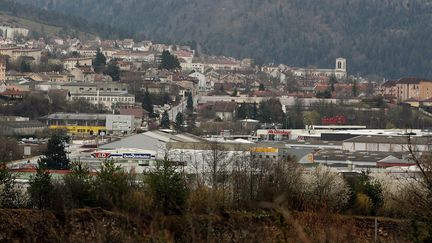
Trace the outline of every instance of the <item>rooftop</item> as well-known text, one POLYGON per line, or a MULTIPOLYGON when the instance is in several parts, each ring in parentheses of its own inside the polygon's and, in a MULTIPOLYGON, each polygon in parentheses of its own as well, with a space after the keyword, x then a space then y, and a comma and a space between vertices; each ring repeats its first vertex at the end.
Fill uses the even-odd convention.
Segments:
MULTIPOLYGON (((374 136, 368 135, 370 136, 360 136, 348 139, 343 142, 365 143, 375 143, 396 144, 409 144, 409 137, 407 136, 374 136)), ((412 144, 417 145, 422 144, 420 145, 431 144, 432 140, 432 137, 411 137, 410 139, 412 144)))
POLYGON ((60 120, 64 119, 83 120, 105 120, 107 115, 110 115, 108 114, 95 114, 77 113, 54 113, 56 114, 52 114, 42 117, 42 119, 47 120, 60 120))

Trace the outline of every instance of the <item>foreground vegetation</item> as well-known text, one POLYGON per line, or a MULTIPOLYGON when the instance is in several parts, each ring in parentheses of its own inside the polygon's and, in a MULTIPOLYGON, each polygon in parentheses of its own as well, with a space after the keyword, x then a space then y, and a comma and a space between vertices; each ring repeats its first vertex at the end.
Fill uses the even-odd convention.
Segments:
MULTIPOLYGON (((325 240, 329 241, 346 240, 354 234, 359 238, 372 239, 373 219, 364 216, 379 217, 379 224, 389 225, 380 236, 382 239, 427 241, 431 239, 432 220, 431 202, 430 167, 424 166, 425 172, 421 178, 396 181, 386 177, 374 179, 365 173, 359 177, 347 178, 325 166, 319 166, 308 172, 291 160, 277 162, 251 161, 245 157, 223 159, 223 151, 216 150, 206 161, 206 169, 193 175, 186 175, 178 165, 166 159, 158 162, 158 166, 154 170, 141 174, 125 172, 111 161, 105 161, 102 165, 100 172, 94 173, 81 163, 75 162, 68 165, 71 171, 60 180, 54 180, 47 169, 49 157, 42 159, 36 173, 30 180, 28 189, 24 190, 14 181, 14 175, 4 168, 0 169, 0 207, 7 209, 36 209, 53 211, 55 220, 69 221, 76 217, 77 209, 88 208, 99 208, 116 213, 109 219, 119 223, 133 224, 136 230, 132 232, 123 228, 121 234, 116 236, 126 241, 130 237, 149 237, 153 239, 190 240, 242 239, 247 240, 251 229, 262 229, 251 234, 255 239, 278 241, 285 240, 318 241, 325 240), (364 232, 364 237, 351 232, 353 229, 364 232), (384 219, 380 217, 392 217, 399 220, 384 219), (245 225, 252 227, 246 231, 245 225)), ((83 224, 94 222, 93 216, 89 212, 88 219, 82 218, 83 224)), ((23 212, 31 214, 41 214, 33 211, 12 211, 19 215, 23 212)), ((99 226, 104 233, 107 226, 99 226)), ((425 160, 424 165, 430 165, 430 160, 425 160)))

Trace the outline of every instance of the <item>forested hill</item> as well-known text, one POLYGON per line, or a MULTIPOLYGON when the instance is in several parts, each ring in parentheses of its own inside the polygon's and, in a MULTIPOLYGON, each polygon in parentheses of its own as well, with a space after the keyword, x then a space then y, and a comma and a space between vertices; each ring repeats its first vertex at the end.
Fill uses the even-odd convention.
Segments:
MULTIPOLYGON (((47 26, 51 29, 62 28, 74 33, 82 32, 83 33, 92 34, 107 38, 120 38, 130 36, 130 32, 124 31, 116 27, 112 27, 106 24, 98 24, 97 22, 89 21, 82 17, 69 15, 54 11, 46 10, 30 5, 18 3, 12 0, 0 0, 0 15, 7 16, 0 19, 0 21, 4 21, 8 19, 14 23, 22 24, 25 27, 29 28, 33 31, 41 31, 39 27, 43 26, 47 26), (37 29, 32 29, 33 26, 37 29), (20 22, 26 23, 24 25, 20 22), (10 17, 16 17, 15 19, 10 17)), ((46 28, 45 32, 49 32, 46 28)))
POLYGON ((378 74, 390 78, 408 75, 432 77, 432 6, 429 0, 243 0, 72 0, 18 0, 34 5, 68 14, 84 17, 90 21, 103 22, 135 32, 135 37, 148 38, 159 41, 187 43, 194 40, 207 52, 214 54, 221 54, 239 57, 252 57, 261 62, 274 62, 302 66, 333 67, 334 59, 339 56, 345 56, 349 62, 349 73, 354 74, 378 74))

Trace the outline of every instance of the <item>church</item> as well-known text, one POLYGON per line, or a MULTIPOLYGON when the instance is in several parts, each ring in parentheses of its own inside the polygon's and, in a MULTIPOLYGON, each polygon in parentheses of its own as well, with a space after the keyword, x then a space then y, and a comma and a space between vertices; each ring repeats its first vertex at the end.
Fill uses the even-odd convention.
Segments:
POLYGON ((336 69, 327 69, 305 68, 294 68, 290 71, 292 72, 294 76, 308 78, 321 78, 323 77, 328 78, 332 76, 333 75, 338 79, 345 79, 347 76, 347 62, 345 58, 340 57, 336 59, 335 68, 336 69))

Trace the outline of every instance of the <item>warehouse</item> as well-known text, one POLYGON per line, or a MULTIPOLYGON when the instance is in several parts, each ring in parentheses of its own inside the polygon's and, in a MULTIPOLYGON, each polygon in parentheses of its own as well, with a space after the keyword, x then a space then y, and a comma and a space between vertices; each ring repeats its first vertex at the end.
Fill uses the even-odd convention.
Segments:
POLYGON ((345 140, 342 144, 342 149, 350 151, 366 151, 389 152, 408 152, 410 145, 414 151, 422 152, 426 152, 431 151, 431 137, 413 137, 409 138, 408 136, 393 136, 371 135, 366 136, 360 136, 345 140))
POLYGON ((0 122, 0 135, 13 136, 33 136, 37 133, 43 132, 47 127, 46 125, 40 122, 36 121, 7 121, 5 122, 0 122))
POLYGON ((69 134, 76 135, 81 135, 114 134, 119 132, 124 133, 131 133, 134 129, 134 117, 127 115, 98 114, 75 113, 54 113, 41 118, 50 129, 67 129, 69 134))

